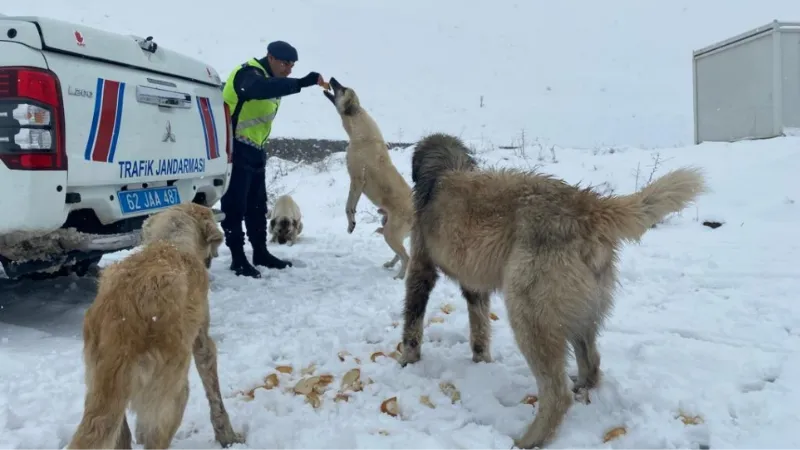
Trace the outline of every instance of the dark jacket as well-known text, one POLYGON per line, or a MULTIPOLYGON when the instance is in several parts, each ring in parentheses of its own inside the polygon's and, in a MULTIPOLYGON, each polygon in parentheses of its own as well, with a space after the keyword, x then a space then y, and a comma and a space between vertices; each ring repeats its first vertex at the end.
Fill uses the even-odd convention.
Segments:
POLYGON ((241 101, 252 100, 258 100, 281 97, 294 94, 299 93, 302 87, 300 83, 300 79, 287 77, 283 78, 275 78, 271 71, 266 57, 259 60, 259 62, 266 70, 270 76, 268 78, 263 76, 262 72, 255 67, 247 66, 239 70, 233 80, 234 88, 241 101))

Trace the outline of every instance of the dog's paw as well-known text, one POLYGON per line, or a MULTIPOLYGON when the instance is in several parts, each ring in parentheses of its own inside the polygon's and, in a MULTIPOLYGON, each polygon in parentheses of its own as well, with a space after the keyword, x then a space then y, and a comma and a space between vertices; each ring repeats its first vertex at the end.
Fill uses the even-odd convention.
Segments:
POLYGON ((511 448, 514 449, 529 449, 540 448, 540 446, 535 443, 529 443, 525 441, 522 439, 514 439, 514 447, 511 448))
POLYGON ((393 278, 396 280, 402 280, 404 279, 407 272, 407 267, 405 264, 401 264, 401 266, 397 273, 393 278))
POLYGON ((352 234, 353 230, 354 231, 356 224, 356 223, 354 220, 349 222, 347 232, 349 233, 347 234, 352 234))
POLYGON ((234 444, 243 444, 246 442, 245 438, 242 434, 231 431, 221 434, 217 439, 223 448, 227 448, 234 444))
POLYGON ((421 360, 421 349, 417 346, 413 347, 404 343, 403 348, 403 352, 397 360, 401 367, 405 367, 409 364, 413 364, 421 360))
POLYGON ((482 363, 480 362, 488 363, 492 363, 493 360, 489 351, 485 351, 481 353, 473 352, 472 362, 476 363, 482 363))
POLYGON ((590 394, 590 390, 585 387, 581 387, 573 390, 573 397, 574 401, 587 405, 591 404, 590 394))

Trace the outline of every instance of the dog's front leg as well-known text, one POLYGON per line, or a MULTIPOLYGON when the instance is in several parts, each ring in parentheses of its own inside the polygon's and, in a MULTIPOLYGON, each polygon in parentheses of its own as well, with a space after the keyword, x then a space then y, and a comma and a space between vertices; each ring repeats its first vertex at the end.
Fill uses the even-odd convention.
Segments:
POLYGON ((352 233, 356 225, 355 215, 356 211, 356 208, 362 194, 365 183, 365 167, 361 173, 351 178, 350 187, 346 205, 346 213, 348 221, 348 233, 352 233))
POLYGON ((421 356, 421 348, 423 336, 423 322, 430 295, 438 279, 438 274, 436 268, 422 242, 416 239, 414 231, 412 231, 411 240, 411 253, 408 265, 408 271, 405 282, 404 319, 402 341, 402 353, 399 362, 404 368, 407 364, 419 362, 421 356))
POLYGON ((210 408, 211 423, 217 441, 225 448, 235 443, 245 443, 244 438, 233 430, 229 416, 224 406, 219 384, 217 365, 217 353, 215 344, 208 333, 209 324, 207 322, 201 329, 194 342, 193 349, 193 354, 196 366, 203 385, 210 408))

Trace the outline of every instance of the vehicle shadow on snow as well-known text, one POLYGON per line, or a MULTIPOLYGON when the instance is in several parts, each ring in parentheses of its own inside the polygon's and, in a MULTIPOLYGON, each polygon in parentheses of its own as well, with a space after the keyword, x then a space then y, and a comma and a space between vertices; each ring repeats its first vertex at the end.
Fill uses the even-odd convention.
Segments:
POLYGON ((93 301, 96 293, 97 278, 91 276, 79 277, 71 275, 48 280, 10 280, 6 278, 0 278, 0 335, 7 325, 34 329, 55 337, 80 337, 82 332, 82 323, 85 311, 93 301))

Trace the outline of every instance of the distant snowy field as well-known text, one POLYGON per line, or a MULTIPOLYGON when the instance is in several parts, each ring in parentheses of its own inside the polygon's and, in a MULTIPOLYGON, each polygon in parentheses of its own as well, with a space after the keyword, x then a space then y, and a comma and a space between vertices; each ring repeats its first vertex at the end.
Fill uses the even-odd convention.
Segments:
MULTIPOLYGON (((300 61, 295 67, 295 75, 302 76, 312 69, 357 89, 390 141, 412 142, 428 131, 448 131, 468 139, 485 140, 503 146, 522 134, 562 146, 590 148, 615 145, 642 147, 682 146, 692 144, 692 51, 774 20, 800 20, 797 0, 736 1, 724 0, 643 2, 638 0, 615 0, 595 2, 585 0, 543 1, 408 0, 404 1, 347 0, 237 1, 189 8, 184 1, 166 0, 153 3, 82 0, 66 3, 56 0, 41 0, 34 2, 5 2, 4 14, 42 14, 125 33, 154 37, 157 43, 200 58, 214 66, 223 77, 248 58, 263 55, 270 40, 283 39, 298 47, 300 61)), ((333 110, 317 88, 285 100, 274 128, 274 136, 329 138, 345 138, 333 110)))
MULTIPOLYGON (((615 309, 599 344, 606 377, 588 405, 574 405, 551 448, 699 448, 796 448, 800 446, 797 379, 800 375, 800 310, 796 307, 800 283, 800 243, 794 238, 800 218, 795 180, 800 163, 800 138, 783 138, 770 141, 706 145, 657 151, 618 150, 613 153, 560 149, 538 162, 538 151, 479 151, 483 165, 535 166, 574 182, 590 183, 602 190, 629 193, 648 179, 657 153, 659 164, 654 176, 687 163, 705 167, 713 192, 646 234, 641 244, 626 246, 621 256, 621 284, 615 309), (615 427, 624 427, 628 433, 604 445, 603 435, 615 427), (707 219, 725 223, 716 230, 700 225, 707 219), (687 426, 678 418, 681 413, 702 423, 687 426)), ((369 357, 379 351, 389 356, 401 339, 403 287, 381 264, 392 256, 381 236, 373 233, 379 222, 374 207, 361 199, 355 233, 347 235, 344 208, 348 182, 340 153, 312 167, 271 159, 268 180, 273 193, 290 192, 303 210, 306 225, 301 239, 294 247, 271 245, 272 252, 297 262, 297 267, 281 272, 265 270, 263 280, 238 279, 227 270, 231 257, 226 248, 212 266, 212 334, 219 346, 221 388, 236 430, 246 430, 248 448, 509 448, 531 419, 536 408, 519 401, 537 393, 535 382, 513 340, 501 298, 493 297, 493 364, 472 364, 468 341, 468 314, 455 284, 443 279, 434 290, 429 307, 422 362, 402 369, 389 357, 369 357), (331 374, 334 378, 317 409, 288 390, 304 377, 300 370, 314 365, 313 375, 331 374), (367 385, 345 402, 334 401, 345 373, 358 366, 367 385), (395 418, 379 413, 382 401, 396 396, 402 415, 395 418), (256 389, 252 400, 241 394, 263 384, 274 373, 281 384, 275 389, 256 389), (438 384, 450 382, 460 391, 461 400, 453 404, 438 384), (279 373, 278 366, 292 366, 293 374, 279 373), (419 402, 427 395, 435 409, 419 402)), ((88 280, 62 280, 38 285, 6 283, 0 337, 0 448, 53 448, 65 445, 81 416, 84 391, 80 333, 81 314, 91 300, 94 285, 88 280)), ((199 376, 191 370, 191 399, 174 448, 215 447, 199 376)), ((410 149, 391 152, 403 176, 410 177, 410 149)))

